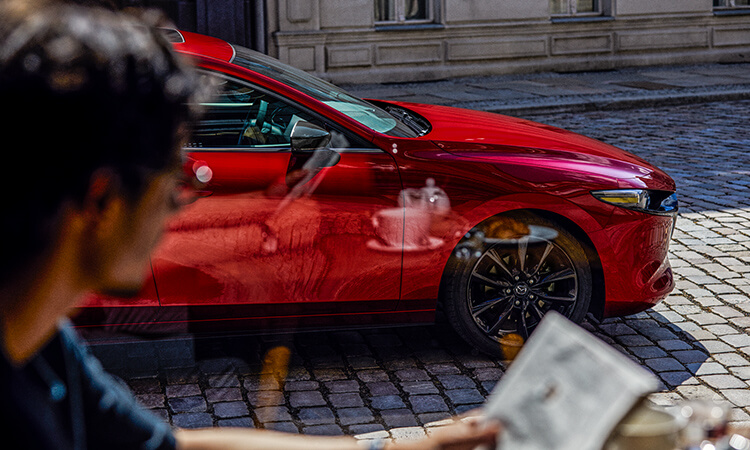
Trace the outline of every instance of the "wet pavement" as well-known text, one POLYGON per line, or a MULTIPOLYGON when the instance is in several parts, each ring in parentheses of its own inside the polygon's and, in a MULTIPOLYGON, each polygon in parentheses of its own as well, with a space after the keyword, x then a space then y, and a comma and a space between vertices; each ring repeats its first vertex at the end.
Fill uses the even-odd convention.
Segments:
MULTIPOLYGON (((456 80, 430 83, 349 87, 358 94, 413 101, 426 101, 491 110, 514 110, 518 115, 585 134, 635 153, 667 171, 676 180, 682 206, 669 255, 678 286, 664 302, 653 309, 631 317, 586 322, 583 326, 658 376, 663 388, 650 399, 664 405, 683 399, 719 397, 733 403, 733 421, 750 424, 750 276, 750 135, 746 126, 750 106, 750 74, 746 64, 643 69, 589 74, 544 74, 456 80), (630 100, 597 104, 595 96, 630 100), (527 90, 539 83, 547 87, 527 90)), ((173 337, 155 340, 100 340, 92 347, 105 366, 131 385, 141 402, 174 425, 182 427, 223 426, 262 427, 306 434, 339 434, 406 439, 421 436, 448 416, 479 407, 505 371, 503 363, 469 349, 444 323, 436 325, 372 330, 346 330, 266 336, 173 337)))

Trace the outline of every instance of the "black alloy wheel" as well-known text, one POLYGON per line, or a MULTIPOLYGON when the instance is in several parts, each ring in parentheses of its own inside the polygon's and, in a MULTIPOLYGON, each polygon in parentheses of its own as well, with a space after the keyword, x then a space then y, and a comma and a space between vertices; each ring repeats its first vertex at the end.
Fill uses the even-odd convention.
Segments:
POLYGON ((471 239, 480 243, 462 257, 454 256, 446 269, 442 287, 444 306, 448 319, 459 334, 472 345, 489 354, 505 357, 503 347, 510 343, 526 340, 548 311, 554 310, 576 322, 582 321, 589 308, 592 289, 591 268, 581 245, 569 232, 556 224, 535 216, 524 216, 522 220, 532 230, 529 236, 516 239, 483 239, 480 231, 478 240, 475 234, 471 239))

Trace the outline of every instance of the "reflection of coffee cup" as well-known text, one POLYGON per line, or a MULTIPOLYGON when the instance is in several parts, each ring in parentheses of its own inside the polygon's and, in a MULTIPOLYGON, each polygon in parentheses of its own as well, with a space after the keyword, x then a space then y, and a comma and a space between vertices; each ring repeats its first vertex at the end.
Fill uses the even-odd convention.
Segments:
POLYGON ((679 432, 684 425, 678 421, 677 417, 664 410, 645 404, 641 404, 625 417, 615 429, 604 447, 607 450, 659 450, 676 448, 679 432))
POLYGON ((399 247, 403 244, 406 247, 421 247, 429 244, 429 233, 431 222, 431 216, 428 212, 418 208, 391 208, 377 211, 373 217, 372 221, 376 235, 385 244, 391 247, 399 247))

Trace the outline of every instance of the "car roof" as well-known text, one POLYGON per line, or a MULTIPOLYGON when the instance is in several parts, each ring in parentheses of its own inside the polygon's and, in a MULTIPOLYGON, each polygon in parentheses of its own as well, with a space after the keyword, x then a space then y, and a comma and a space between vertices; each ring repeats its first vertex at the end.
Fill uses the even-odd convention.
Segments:
POLYGON ((181 53, 204 56, 213 58, 230 63, 234 58, 236 50, 227 42, 220 39, 199 34, 170 28, 165 28, 161 31, 173 46, 175 50, 181 53))

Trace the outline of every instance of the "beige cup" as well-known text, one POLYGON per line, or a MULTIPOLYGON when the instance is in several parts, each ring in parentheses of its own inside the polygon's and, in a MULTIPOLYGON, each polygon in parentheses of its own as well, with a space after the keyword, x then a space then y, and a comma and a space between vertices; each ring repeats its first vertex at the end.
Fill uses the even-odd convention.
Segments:
POLYGON ((375 232, 382 242, 391 247, 399 247, 403 244, 405 248, 416 247, 421 247, 429 244, 429 233, 431 222, 431 215, 425 210, 418 208, 410 208, 392 208, 381 210, 375 213, 372 220, 375 232))
POLYGON ((636 408, 618 424, 604 447, 604 450, 672 450, 676 448, 680 431, 684 425, 676 417, 665 410, 644 404, 636 408))

